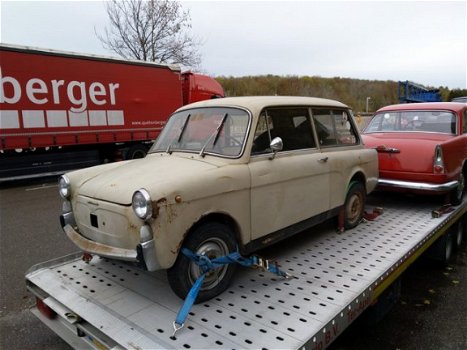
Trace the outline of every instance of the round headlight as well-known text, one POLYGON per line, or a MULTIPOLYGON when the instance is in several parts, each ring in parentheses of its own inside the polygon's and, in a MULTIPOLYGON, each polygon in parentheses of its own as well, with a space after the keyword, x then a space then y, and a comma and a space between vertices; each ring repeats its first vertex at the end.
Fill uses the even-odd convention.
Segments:
POLYGON ((151 199, 149 193, 144 189, 140 189, 133 194, 132 203, 132 207, 135 213, 140 219, 147 220, 152 217, 152 208, 151 199))
POLYGON ((62 175, 59 179, 59 185, 58 183, 59 192, 60 196, 64 199, 68 200, 69 199, 71 194, 71 190, 70 181, 66 175, 62 175))

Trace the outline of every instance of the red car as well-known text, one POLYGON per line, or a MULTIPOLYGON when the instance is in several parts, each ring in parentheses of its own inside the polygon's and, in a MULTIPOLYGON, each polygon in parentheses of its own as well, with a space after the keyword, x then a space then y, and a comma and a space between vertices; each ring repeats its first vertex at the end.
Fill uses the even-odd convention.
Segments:
POLYGON ((379 165, 379 173, 378 188, 382 190, 404 191, 408 192, 434 194, 448 194, 450 203, 456 205, 462 201, 467 174, 467 103, 437 102, 435 103, 417 103, 392 105, 379 109, 363 132, 362 137, 367 148, 374 148, 378 151, 379 165))

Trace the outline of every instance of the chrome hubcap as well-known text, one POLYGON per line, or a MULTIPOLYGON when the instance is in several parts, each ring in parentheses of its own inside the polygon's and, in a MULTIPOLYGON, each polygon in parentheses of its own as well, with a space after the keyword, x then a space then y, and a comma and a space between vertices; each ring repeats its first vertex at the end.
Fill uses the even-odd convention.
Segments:
POLYGON ((349 202, 346 209, 346 216, 348 220, 349 221, 353 223, 354 222, 359 219, 360 215, 362 211, 363 201, 361 194, 357 193, 356 192, 349 200, 349 202))
MULTIPOLYGON (((225 242, 220 239, 216 238, 211 238, 201 243, 196 252, 197 254, 206 256, 211 260, 215 258, 227 255, 229 251, 227 246, 225 242)), ((201 290, 206 290, 214 288, 220 281, 225 276, 227 269, 227 265, 212 270, 207 273, 203 282, 201 290)), ((194 284, 197 279, 201 276, 203 272, 194 262, 190 262, 189 275, 191 284, 194 284)))

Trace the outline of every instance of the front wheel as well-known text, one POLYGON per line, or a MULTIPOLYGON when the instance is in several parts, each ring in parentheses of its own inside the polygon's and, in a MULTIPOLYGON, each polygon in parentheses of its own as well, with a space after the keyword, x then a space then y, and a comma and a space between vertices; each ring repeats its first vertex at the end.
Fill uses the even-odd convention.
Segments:
POLYGON ((352 182, 349 187, 348 191, 344 205, 344 229, 350 229, 356 227, 363 218, 365 206, 366 197, 366 193, 365 188, 361 182, 352 182))
MULTIPOLYGON (((194 230, 186 239, 183 246, 195 253, 206 256, 211 259, 217 258, 228 254, 236 250, 236 242, 232 230, 226 225, 219 223, 206 223, 194 230)), ((202 275, 201 269, 191 260, 180 251, 179 255, 175 263, 167 272, 168 280, 171 287, 177 296, 184 299, 197 279, 202 275)), ((195 303, 203 302, 210 299, 220 294, 228 287, 235 270, 235 264, 228 264, 213 270, 207 273, 195 303)))

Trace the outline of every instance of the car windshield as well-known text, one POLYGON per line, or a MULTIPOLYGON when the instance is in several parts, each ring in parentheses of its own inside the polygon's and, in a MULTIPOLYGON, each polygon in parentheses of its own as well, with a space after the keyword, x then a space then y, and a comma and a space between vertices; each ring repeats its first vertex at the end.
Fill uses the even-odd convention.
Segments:
POLYGON ((376 114, 365 129, 363 133, 386 132, 428 132, 452 134, 456 134, 456 117, 452 112, 446 111, 390 111, 376 114))
POLYGON ((244 110, 233 108, 197 108, 182 111, 173 115, 169 120, 150 151, 150 153, 157 152, 170 152, 178 151, 198 153, 203 156, 206 154, 212 154, 229 157, 236 157, 240 156, 243 150, 246 136, 250 121, 249 114, 244 110))

